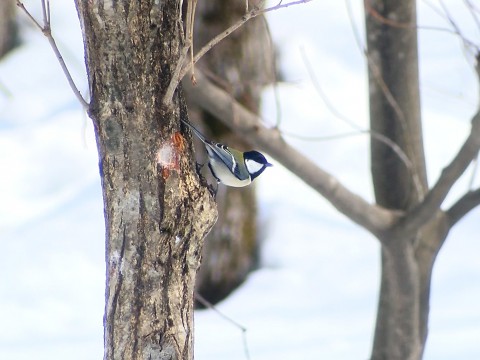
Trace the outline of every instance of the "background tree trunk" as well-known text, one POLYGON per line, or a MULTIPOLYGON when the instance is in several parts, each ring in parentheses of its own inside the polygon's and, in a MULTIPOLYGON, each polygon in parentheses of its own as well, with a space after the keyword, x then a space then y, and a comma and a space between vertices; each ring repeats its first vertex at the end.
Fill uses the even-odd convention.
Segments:
POLYGON ((213 225, 216 215, 214 202, 206 188, 201 186, 194 165, 191 139, 186 140, 180 132, 179 118, 187 119, 186 104, 179 89, 170 107, 163 106, 162 99, 178 60, 182 45, 181 0, 131 2, 127 0, 113 2, 76 1, 84 38, 91 99, 89 113, 94 123, 98 148, 103 192, 106 227, 106 301, 104 324, 105 359, 193 359, 193 301, 195 277, 200 261, 203 239, 213 225))
MULTIPOLYGON (((371 131, 386 137, 399 146, 409 159, 407 165, 389 146, 372 136, 371 145, 371 164, 376 200, 379 205, 394 210, 408 211, 422 201, 428 188, 422 139, 418 71, 416 12, 416 4, 414 0, 401 1, 391 0, 365 1, 369 70, 371 131)), ((403 233, 401 229, 395 234, 387 230, 381 237, 382 249, 382 270, 380 296, 372 355, 372 359, 421 359, 427 336, 430 285, 432 269, 435 257, 448 232, 445 217, 439 210, 437 215, 418 232, 412 236, 403 233)))
MULTIPOLYGON (((197 292, 212 303, 220 301, 245 280, 248 273, 255 265, 257 260, 257 212, 254 186, 239 189, 220 186, 216 197, 219 211, 218 221, 206 239, 201 267, 197 279, 197 292)), ((265 19, 258 17, 237 31, 231 34, 204 56, 198 65, 210 78, 229 93, 232 97, 254 113, 258 113, 262 87, 272 80, 272 62, 269 39, 265 19)), ((195 24, 194 43, 197 50, 218 34, 230 26, 245 14, 245 1, 241 0, 225 1, 198 1, 195 24)), ((192 120, 201 125, 205 132, 215 140, 243 150, 251 148, 239 135, 234 133, 215 119, 213 115, 189 101, 189 113, 192 120)), ((206 158, 199 158, 199 162, 206 163, 206 158)))
POLYGON ((10 50, 18 43, 18 32, 17 25, 15 19, 15 8, 16 10, 15 0, 2 0, 0 3, 0 58, 6 54, 10 50))

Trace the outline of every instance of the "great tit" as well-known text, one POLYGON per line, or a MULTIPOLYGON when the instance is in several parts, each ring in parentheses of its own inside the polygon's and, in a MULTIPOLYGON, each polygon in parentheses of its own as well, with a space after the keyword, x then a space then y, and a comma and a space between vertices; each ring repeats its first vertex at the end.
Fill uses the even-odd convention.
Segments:
POLYGON ((206 139, 204 135, 200 132, 191 124, 181 118, 182 122, 190 128, 193 132, 205 145, 209 157, 208 165, 212 174, 218 182, 231 187, 243 187, 248 185, 268 167, 272 166, 260 152, 256 151, 251 151, 243 152, 230 148, 225 145, 213 142, 206 139))

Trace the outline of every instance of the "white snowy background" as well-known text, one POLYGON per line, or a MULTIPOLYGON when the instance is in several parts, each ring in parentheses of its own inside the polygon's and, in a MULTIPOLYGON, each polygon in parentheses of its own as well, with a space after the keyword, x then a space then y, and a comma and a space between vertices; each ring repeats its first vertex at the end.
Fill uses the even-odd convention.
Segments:
MULTIPOLYGON (((104 231, 102 202, 96 148, 91 124, 73 95, 47 42, 23 14, 19 14, 23 44, 0 62, 0 360, 33 359, 99 359, 103 357, 104 258, 104 231)), ((251 360, 296 359, 367 359, 371 349, 379 282, 379 246, 373 237, 338 213, 321 197, 277 163, 257 181, 262 230, 261 265, 236 292, 219 305, 218 309, 245 327, 251 360)), ((366 64, 355 38, 355 30, 363 40, 363 15, 360 1, 351 1, 354 25, 349 20, 346 1, 317 1, 271 13, 268 17, 275 43, 279 46, 281 68, 288 82, 279 86, 280 114, 276 108, 272 88, 265 91, 263 117, 268 125, 279 121, 286 134, 319 137, 351 132, 352 128, 329 111, 313 85, 302 52, 311 64, 317 80, 335 108, 357 125, 366 128, 368 116, 366 64)), ((434 271, 431 299, 430 330, 425 356, 427 360, 480 359, 480 212, 478 208, 456 225, 439 255, 434 271)), ((434 181, 465 139, 477 102, 477 86, 472 66, 473 60, 457 36, 443 31, 422 29, 419 33, 420 62, 425 143, 430 183, 434 181)), ((368 136, 359 135, 335 140, 304 141, 292 136, 287 139, 354 191, 373 201, 369 171, 368 136)), ((195 348, 197 360, 246 359, 241 330, 209 309, 196 312, 195 348)), ((53 32, 78 86, 84 93, 87 88, 81 35, 73 1, 51 0, 53 32)), ((443 1, 463 33, 476 43, 480 43, 480 32, 463 1, 443 1)), ((419 1, 419 25, 447 28, 451 25, 430 7, 441 9, 438 1, 419 1)), ((448 199, 449 203, 468 188, 474 169, 469 169, 448 199)), ((27 0, 25 5, 40 19, 39 0, 27 0)), ((480 185, 479 173, 474 176, 475 187, 480 185)))

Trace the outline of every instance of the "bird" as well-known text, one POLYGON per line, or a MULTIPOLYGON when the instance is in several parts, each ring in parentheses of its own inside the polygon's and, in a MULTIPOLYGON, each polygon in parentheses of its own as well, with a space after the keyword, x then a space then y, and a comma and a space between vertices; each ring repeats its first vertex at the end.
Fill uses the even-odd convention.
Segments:
POLYGON ((225 145, 208 140, 202 133, 186 120, 182 119, 180 120, 190 128, 193 132, 202 142, 205 145, 208 156, 208 166, 212 174, 217 182, 231 187, 244 187, 248 185, 268 167, 273 166, 267 160, 263 154, 255 150, 243 152, 229 147, 225 145))

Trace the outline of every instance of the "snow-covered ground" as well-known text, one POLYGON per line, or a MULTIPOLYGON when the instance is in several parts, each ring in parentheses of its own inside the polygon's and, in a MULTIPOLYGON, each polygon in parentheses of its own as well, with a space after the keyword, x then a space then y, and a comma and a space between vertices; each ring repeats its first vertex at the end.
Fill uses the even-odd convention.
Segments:
MULTIPOLYGON (((20 15, 25 43, 0 62, 0 85, 0 112, 0 359, 98 359, 103 357, 104 256, 104 231, 102 203, 95 142, 91 125, 70 90, 46 40, 30 24, 24 16, 20 15)), ((338 214, 325 200, 279 165, 265 172, 258 182, 262 230, 261 267, 231 296, 219 305, 218 309, 245 327, 249 353, 252 360, 293 359, 367 359, 371 347, 379 280, 379 249, 375 238, 338 214)), ((355 38, 344 1, 316 1, 269 14, 272 35, 280 48, 280 63, 288 83, 279 86, 281 127, 286 133, 319 137, 351 132, 352 128, 330 112, 315 89, 306 68, 305 57, 311 63, 317 80, 336 109, 358 125, 366 127, 368 113, 365 62, 355 38)), ((438 258, 433 277, 429 337, 425 356, 427 360, 480 359, 480 229, 478 208, 460 222, 453 230, 438 258)), ((430 181, 434 181, 465 138, 477 101, 477 89, 470 55, 466 54, 458 37, 443 31, 420 30, 421 78, 425 141, 430 181)), ((368 139, 364 134, 340 139, 306 141, 289 135, 288 140, 316 160, 319 165, 336 175, 348 187, 369 199, 373 199, 368 170, 368 139)), ((210 309, 196 313, 196 360, 246 359, 242 331, 210 309)), ((83 46, 73 2, 51 0, 54 34, 81 91, 87 89, 83 62, 83 46)), ((480 43, 479 32, 462 1, 444 1, 460 28, 474 41, 480 43)), ((427 5, 439 3, 420 1, 419 25, 449 27, 449 24, 427 5)), ((263 116, 270 125, 278 120, 272 89, 266 89, 263 116)), ((355 27, 363 39, 361 1, 351 2, 355 27)), ((456 186, 450 201, 467 189, 472 169, 456 186)), ((24 3, 39 16, 39 1, 29 0, 24 3)), ((475 178, 476 187, 480 182, 480 173, 475 178)))

